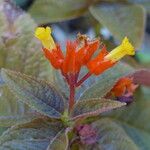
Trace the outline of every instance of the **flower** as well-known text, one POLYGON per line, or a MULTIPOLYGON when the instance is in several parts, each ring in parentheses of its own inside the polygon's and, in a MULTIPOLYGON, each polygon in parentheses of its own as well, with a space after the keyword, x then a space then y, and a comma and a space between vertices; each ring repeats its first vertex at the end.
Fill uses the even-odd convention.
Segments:
POLYGON ((133 46, 132 45, 129 41, 127 37, 125 37, 120 45, 113 50, 106 56, 105 55, 105 59, 110 60, 114 62, 118 61, 119 60, 126 55, 135 55, 135 51, 133 46))
POLYGON ((116 62, 120 60, 123 56, 128 55, 134 55, 135 51, 132 45, 127 38, 127 37, 124 38, 121 44, 109 53, 107 51, 105 46, 102 47, 102 45, 99 39, 91 40, 90 40, 85 36, 87 35, 78 35, 78 36, 77 40, 73 41, 74 42, 68 41, 66 44, 66 54, 64 55, 61 49, 59 44, 55 44, 55 43, 51 35, 51 28, 49 27, 43 28, 45 27, 38 27, 35 32, 35 36, 42 42, 43 47, 43 51, 45 55, 45 56, 50 62, 55 69, 60 69, 63 75, 65 76, 69 74, 75 74, 78 76, 77 74, 79 73, 82 66, 86 66, 89 70, 89 74, 93 74, 98 75, 100 74, 109 68, 116 64, 116 62), (96 50, 100 48, 101 45, 102 49, 98 55, 94 58, 92 58, 92 57, 96 50))
POLYGON ((128 37, 125 37, 120 45, 113 50, 109 53, 107 51, 105 45, 102 49, 98 55, 88 63, 87 62, 87 67, 92 74, 98 75, 105 71, 106 70, 111 67, 118 61, 123 57, 126 55, 134 55, 135 53, 134 47, 132 45, 127 38, 128 37))
POLYGON ((51 28, 49 27, 43 28, 45 27, 37 27, 35 33, 35 37, 37 37, 42 43, 45 49, 46 48, 50 50, 54 48, 55 48, 55 43, 51 35, 51 28))
POLYGON ((121 97, 121 96, 125 97, 129 97, 133 96, 134 91, 135 91, 138 86, 139 85, 137 85, 133 83, 133 79, 128 77, 124 77, 120 79, 113 88, 110 92, 111 94, 112 95, 116 97, 121 97))
POLYGON ((35 31, 35 37, 36 37, 41 41, 43 46, 42 48, 45 56, 49 61, 54 68, 60 70, 62 75, 63 75, 70 89, 69 102, 69 111, 72 109, 75 103, 75 91, 77 87, 78 87, 93 74, 98 75, 102 73, 117 63, 123 56, 128 55, 134 55, 135 52, 133 47, 131 43, 128 41, 127 37, 125 37, 121 44, 112 51, 109 53, 106 49, 106 47, 101 45, 100 39, 90 40, 88 39, 86 35, 84 35, 78 34, 78 36, 76 40, 72 42, 73 41, 68 41, 66 44, 66 53, 64 54, 59 44, 55 44, 55 43, 52 36, 51 35, 51 28, 49 27, 43 28, 45 27, 38 27, 35 31), (86 66, 89 70, 84 76, 79 79, 78 80, 80 71, 83 66, 86 66), (93 57, 94 53, 100 48, 101 48, 101 50, 98 55, 94 58, 93 57))
MULTIPOLYGON (((66 44, 66 55, 63 54, 61 49, 60 46, 61 45, 55 44, 55 43, 51 35, 51 31, 49 27, 44 28, 42 27, 38 27, 35 32, 35 36, 42 42, 43 46, 43 51, 45 55, 45 56, 50 62, 55 69, 60 69, 63 75, 65 75, 69 73, 71 74, 75 74, 79 72, 82 66, 87 64, 90 60, 95 51, 99 48, 100 44, 99 38, 91 41, 86 38, 85 36, 83 41, 78 40, 71 42, 72 41, 68 41, 66 44)), ((82 36, 81 34, 80 37, 82 36)))
POLYGON ((63 67, 62 69, 63 73, 69 73, 67 72, 74 73, 78 73, 80 71, 81 67, 87 64, 90 60, 94 52, 99 48, 100 44, 99 40, 97 38, 96 40, 90 41, 85 40, 85 42, 79 46, 80 43, 76 42, 78 41, 73 41, 75 42, 68 41, 66 45, 66 55, 64 60, 63 67))

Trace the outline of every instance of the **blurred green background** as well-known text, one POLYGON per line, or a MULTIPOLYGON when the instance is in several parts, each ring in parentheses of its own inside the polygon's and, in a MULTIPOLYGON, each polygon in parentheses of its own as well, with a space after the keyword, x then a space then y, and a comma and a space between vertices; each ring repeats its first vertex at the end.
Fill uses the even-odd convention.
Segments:
POLYGON ((51 25, 53 28, 53 32, 55 37, 57 41, 61 41, 62 42, 69 38, 74 38, 78 32, 85 33, 89 35, 90 37, 101 36, 104 41, 106 39, 107 45, 110 49, 113 48, 116 43, 121 40, 124 36, 128 36, 130 40, 134 43, 134 45, 138 51, 136 55, 136 60, 145 65, 148 66, 150 59, 150 25, 150 0, 14 0, 17 5, 29 13, 35 20, 38 25, 51 25))

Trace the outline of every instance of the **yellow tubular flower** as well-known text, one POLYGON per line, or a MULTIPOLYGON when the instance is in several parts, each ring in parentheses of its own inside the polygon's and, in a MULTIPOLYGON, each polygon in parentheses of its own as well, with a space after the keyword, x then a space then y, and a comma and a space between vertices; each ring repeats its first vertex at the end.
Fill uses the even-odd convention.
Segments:
POLYGON ((43 28, 45 27, 37 27, 35 31, 35 37, 39 39, 42 43, 43 47, 49 49, 50 50, 55 48, 56 46, 54 41, 51 35, 51 28, 49 27, 43 28))
POLYGON ((126 55, 134 55, 135 54, 135 50, 131 43, 129 41, 127 37, 125 37, 120 45, 114 49, 107 55, 106 54, 105 59, 110 60, 114 62, 118 61, 119 60, 126 55))

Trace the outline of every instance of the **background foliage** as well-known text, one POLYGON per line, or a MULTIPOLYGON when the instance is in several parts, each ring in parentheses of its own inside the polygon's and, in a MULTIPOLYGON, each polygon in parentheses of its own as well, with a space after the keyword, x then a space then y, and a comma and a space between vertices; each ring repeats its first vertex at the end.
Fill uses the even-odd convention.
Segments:
MULTIPOLYGON (((61 89, 64 97, 67 97, 67 93, 63 79, 59 76, 58 72, 54 72, 45 59, 40 51, 41 46, 34 37, 33 34, 34 30, 37 25, 52 25, 54 32, 54 36, 57 41, 62 41, 68 37, 73 38, 78 31, 94 36, 97 35, 101 35, 107 46, 110 49, 116 45, 124 36, 128 36, 138 51, 134 59, 132 58, 127 58, 123 60, 131 66, 120 64, 114 68, 108 71, 98 78, 90 78, 77 92, 76 98, 80 99, 79 108, 82 108, 85 98, 89 99, 103 97, 114 85, 119 78, 131 72, 135 72, 133 68, 139 68, 145 67, 149 68, 150 60, 149 42, 150 38, 150 28, 149 24, 150 2, 149 0, 78 0, 21 0, 23 1, 14 0, 19 7, 16 7, 12 1, 8 0, 0 0, 0 68, 5 68, 10 69, 45 80, 51 83, 60 84, 57 88, 61 89), (24 11, 19 8, 20 6, 24 11)), ((39 119, 39 113, 44 112, 45 115, 45 109, 43 110, 40 106, 41 111, 36 111, 30 108, 25 104, 20 102, 8 89, 0 75, 0 132, 4 132, 0 139, 1 150, 9 149, 14 150, 17 145, 19 149, 35 149, 44 150, 49 145, 49 141, 55 137, 59 131, 59 140, 64 140, 65 134, 61 123, 42 116, 39 119), (5 130, 16 123, 19 124, 6 131, 5 130)), ((144 85, 135 93, 135 101, 130 105, 114 111, 102 115, 100 120, 91 125, 98 130, 100 141, 95 145, 95 149, 106 149, 110 148, 115 150, 118 149, 138 149, 145 150, 150 149, 150 125, 149 121, 150 111, 150 89, 144 85)), ((79 114, 84 112, 74 110, 74 114, 79 114)), ((90 100, 87 104, 87 108, 91 109, 90 100)), ((49 108, 50 106, 44 103, 43 107, 49 108)), ((93 107, 90 111, 94 111, 97 107, 93 107)), ((34 104, 33 108, 40 107, 34 104)), ((86 149, 92 149, 92 147, 86 147, 86 149)), ((53 149, 58 144, 54 144, 53 149)), ((46 112, 51 116, 52 113, 46 112)), ((23 101, 25 99, 18 99, 23 101)), ((67 145, 67 141, 64 141, 67 145)))

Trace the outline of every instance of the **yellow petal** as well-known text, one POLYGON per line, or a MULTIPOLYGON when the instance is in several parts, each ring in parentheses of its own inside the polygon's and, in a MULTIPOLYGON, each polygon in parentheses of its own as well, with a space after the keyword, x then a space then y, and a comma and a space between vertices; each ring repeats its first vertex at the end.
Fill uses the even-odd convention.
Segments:
POLYGON ((127 37, 125 37, 120 45, 111 51, 109 54, 105 56, 105 59, 110 60, 115 62, 119 60, 126 55, 134 55, 135 54, 135 50, 131 43, 129 41, 127 37))
POLYGON ((44 47, 45 48, 46 48, 50 50, 55 48, 56 46, 54 41, 51 35, 51 28, 49 27, 43 28, 45 27, 37 27, 35 31, 35 37, 39 39, 42 43, 42 44, 44 47))

